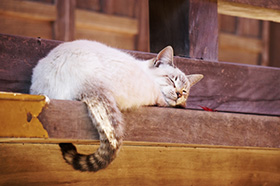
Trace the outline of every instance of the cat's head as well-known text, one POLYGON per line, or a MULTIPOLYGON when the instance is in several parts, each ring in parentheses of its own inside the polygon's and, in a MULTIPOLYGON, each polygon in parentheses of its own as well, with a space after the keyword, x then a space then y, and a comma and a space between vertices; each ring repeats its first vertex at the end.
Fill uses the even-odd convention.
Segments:
POLYGON ((175 106, 186 107, 186 102, 190 92, 190 88, 203 78, 203 75, 199 74, 185 75, 181 70, 174 66, 173 61, 173 50, 171 46, 168 46, 158 53, 157 57, 151 60, 150 67, 151 68, 162 93, 166 102, 168 106, 175 106))

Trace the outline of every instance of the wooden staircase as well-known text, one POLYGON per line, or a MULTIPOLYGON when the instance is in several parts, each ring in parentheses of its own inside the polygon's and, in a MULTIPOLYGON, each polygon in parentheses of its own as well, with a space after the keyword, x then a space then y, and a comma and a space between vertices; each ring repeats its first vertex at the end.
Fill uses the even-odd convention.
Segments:
MULTIPOLYGON (((175 57, 175 64, 186 73, 200 73, 205 75, 204 79, 192 88, 187 109, 151 107, 145 107, 125 112, 126 130, 125 142, 118 158, 107 168, 95 173, 82 172, 76 171, 63 160, 58 143, 63 142, 72 142, 76 144, 80 152, 91 153, 98 147, 98 134, 87 115, 86 106, 78 101, 48 100, 43 96, 28 95, 32 70, 38 60, 44 56, 54 47, 61 42, 55 41, 6 35, 0 34, 0 91, 4 91, 0 95, 0 185, 151 185, 280 185, 280 69, 260 66, 240 65, 211 61, 206 61, 175 57), (218 110, 218 112, 205 112, 199 106, 205 106, 218 110)), ((141 59, 152 58, 154 54, 131 51, 126 51, 141 59)))

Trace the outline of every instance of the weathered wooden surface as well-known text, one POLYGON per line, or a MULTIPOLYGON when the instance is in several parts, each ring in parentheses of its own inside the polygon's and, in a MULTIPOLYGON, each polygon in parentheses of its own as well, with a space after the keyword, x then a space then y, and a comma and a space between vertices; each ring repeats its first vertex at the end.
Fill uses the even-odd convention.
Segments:
MULTIPOLYGON (((58 144, 22 143, 0 143, 0 185, 105 185, 203 185, 214 186, 222 184, 235 186, 246 185, 262 185, 277 186, 280 182, 280 149, 252 148, 234 148, 211 146, 196 146, 163 144, 139 143, 126 143, 122 148, 118 157, 109 167, 96 173, 76 171, 63 160, 58 144)), ((92 153, 99 145, 77 145, 79 151, 83 153, 92 153)))
POLYGON ((189 0, 189 11, 188 15, 189 19, 189 42, 190 46, 189 51, 189 57, 194 58, 214 61, 218 61, 218 25, 217 0, 205 0, 201 1, 193 0, 189 0))
POLYGON ((279 0, 268 0, 270 1, 264 0, 256 0, 258 1, 254 0, 227 0, 225 1, 236 3, 238 3, 250 5, 258 7, 261 7, 271 9, 275 9, 280 10, 280 4, 279 0))
POLYGON ((218 0, 218 12, 221 14, 236 16, 240 17, 244 17, 253 19, 257 19, 269 21, 280 22, 280 8, 279 1, 275 2, 271 1, 267 1, 263 0, 259 1, 248 0, 244 1, 238 0, 218 0))
MULTIPOLYGON (((203 144, 214 145, 241 146, 247 146, 270 147, 280 148, 280 118, 278 117, 225 113, 197 111, 182 109, 151 107, 145 107, 132 111, 124 112, 124 116, 126 124, 125 131, 125 140, 132 141, 164 142, 171 143, 203 144)), ((50 138, 83 139, 99 139, 97 131, 93 126, 87 112, 86 104, 76 101, 67 101, 51 100, 50 104, 46 107, 40 115, 39 119, 47 131, 50 138)))
POLYGON ((75 9, 76 5, 75 4, 75 0, 71 0, 65 1, 61 0, 57 0, 56 3, 57 15, 54 26, 55 32, 54 31, 54 36, 55 40, 69 41, 74 40, 75 36, 75 32, 74 34, 75 28, 75 9))
MULTIPOLYGON (((206 61, 175 57, 175 64, 187 74, 194 73, 199 73, 204 74, 204 79, 192 88, 190 96, 188 100, 188 108, 200 109, 199 105, 205 106, 222 111, 250 113, 273 115, 280 115, 280 69, 267 67, 244 65, 240 65, 227 63, 206 61)), ((1 64, 0 83, 0 90, 13 92, 28 93, 29 91, 32 69, 40 58, 44 57, 51 49, 61 42, 55 41, 41 39, 12 36, 0 34, 0 60, 1 64)), ((155 57, 155 54, 128 51, 137 57, 144 59, 155 57)))

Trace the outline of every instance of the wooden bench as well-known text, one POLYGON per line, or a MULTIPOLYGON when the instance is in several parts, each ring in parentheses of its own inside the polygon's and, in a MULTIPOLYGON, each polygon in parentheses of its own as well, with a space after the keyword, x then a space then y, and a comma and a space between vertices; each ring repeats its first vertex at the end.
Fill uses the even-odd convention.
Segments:
MULTIPOLYGON (((192 89, 187 109, 145 107, 124 113, 127 125, 124 145, 117 159, 107 169, 94 173, 83 173, 72 169, 63 159, 57 143, 62 142, 71 142, 76 143, 80 152, 89 153, 98 147, 98 135, 91 123, 86 111, 86 107, 83 103, 76 101, 50 100, 48 104, 43 96, 34 96, 28 95, 32 70, 38 60, 44 56, 60 42, 35 38, 29 38, 0 34, 0 91, 13 93, 0 93, 0 160, 0 185, 19 185, 23 184, 34 185, 92 185, 212 185, 279 185, 280 179, 280 69, 260 66, 240 65, 175 57, 175 64, 186 73, 201 73, 205 75, 204 79, 192 89), (205 106, 218 110, 218 112, 205 112, 199 106, 205 106)), ((156 54, 131 51, 126 51, 139 58, 148 59, 156 54)))

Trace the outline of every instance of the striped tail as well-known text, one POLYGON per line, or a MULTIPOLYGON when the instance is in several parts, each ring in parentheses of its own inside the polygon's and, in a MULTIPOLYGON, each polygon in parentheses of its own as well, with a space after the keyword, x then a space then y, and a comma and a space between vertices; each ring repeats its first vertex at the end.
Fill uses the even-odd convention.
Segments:
POLYGON ((89 96, 84 93, 81 97, 81 101, 83 101, 87 106, 89 114, 98 131, 100 139, 100 146, 97 151, 92 154, 88 155, 79 154, 76 149, 74 145, 70 143, 63 143, 59 144, 64 158, 66 162, 73 166, 75 169, 83 171, 97 171, 101 169, 106 168, 116 157, 120 149, 122 142, 123 133, 122 124, 122 115, 117 106, 113 97, 104 94, 99 92, 97 96, 89 96))

